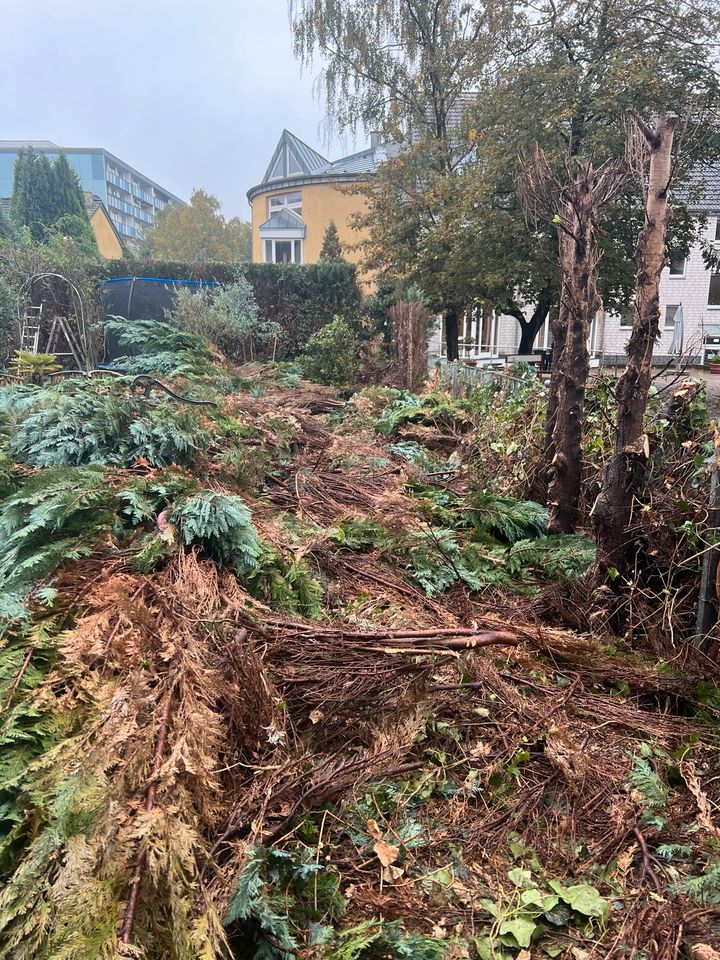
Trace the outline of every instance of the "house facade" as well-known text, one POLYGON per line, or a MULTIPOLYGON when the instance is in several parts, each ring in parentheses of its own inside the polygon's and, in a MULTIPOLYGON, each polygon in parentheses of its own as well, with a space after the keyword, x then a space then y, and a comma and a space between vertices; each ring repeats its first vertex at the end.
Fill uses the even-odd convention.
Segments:
MULTIPOLYGON (((702 253, 703 247, 715 247, 720 254, 720 167, 703 173, 705 197, 690 208, 692 212, 704 214, 708 220, 702 238, 689 252, 689 256, 671 255, 669 264, 662 272, 660 286, 660 334, 654 350, 654 362, 662 363, 677 355, 679 344, 676 335, 676 318, 682 315, 682 356, 696 363, 705 363, 710 355, 720 354, 720 273, 715 273, 706 266, 702 253)), ((464 326, 459 332, 460 358, 496 358, 517 355, 520 341, 520 327, 514 318, 478 308, 466 314, 464 326)), ((624 365, 626 357, 625 348, 630 335, 633 313, 632 308, 621 314, 601 308, 592 322, 588 344, 591 356, 596 363, 624 365)), ((442 328, 440 326, 429 344, 432 356, 442 357, 446 353, 442 328)), ((552 344, 548 320, 538 334, 534 346, 536 350, 547 349, 552 344)))
POLYGON ((78 176, 82 189, 100 198, 105 206, 117 232, 125 241, 134 242, 142 239, 147 228, 153 224, 157 215, 170 203, 185 204, 182 200, 103 148, 81 147, 62 148, 48 140, 0 141, 0 197, 12 196, 14 163, 20 149, 31 147, 37 152, 45 154, 52 163, 62 151, 78 176))
POLYGON ((368 149, 331 162, 288 131, 284 130, 271 158, 263 179, 247 193, 252 212, 252 262, 268 262, 284 264, 311 264, 318 261, 326 229, 331 222, 335 222, 345 258, 351 262, 359 263, 362 254, 355 248, 364 237, 363 231, 355 229, 349 224, 353 215, 363 212, 367 206, 363 198, 348 192, 348 187, 374 173, 378 164, 387 158, 387 147, 374 140, 368 149))
POLYGON ((89 221, 94 234, 100 255, 107 259, 118 259, 124 256, 120 235, 108 212, 101 198, 88 192, 84 192, 84 199, 89 221))

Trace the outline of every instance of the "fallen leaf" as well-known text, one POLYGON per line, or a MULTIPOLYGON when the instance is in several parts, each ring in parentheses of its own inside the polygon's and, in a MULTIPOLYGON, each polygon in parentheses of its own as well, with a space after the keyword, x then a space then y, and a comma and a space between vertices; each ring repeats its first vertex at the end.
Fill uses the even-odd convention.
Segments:
POLYGON ((390 865, 382 867, 382 878, 384 882, 390 884, 394 883, 401 878, 404 874, 403 868, 390 865))
POLYGON ((376 840, 382 839, 382 832, 379 827, 376 820, 371 819, 366 822, 367 829, 369 834, 376 840))
POLYGON ((389 844, 385 841, 381 839, 374 844, 373 849, 384 868, 390 866, 398 857, 400 850, 399 846, 389 844))

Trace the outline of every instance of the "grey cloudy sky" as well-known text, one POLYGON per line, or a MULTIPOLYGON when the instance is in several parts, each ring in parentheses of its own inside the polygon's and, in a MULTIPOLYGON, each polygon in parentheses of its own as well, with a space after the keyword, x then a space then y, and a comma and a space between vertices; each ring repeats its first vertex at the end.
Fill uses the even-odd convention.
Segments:
POLYGON ((323 110, 313 99, 313 83, 319 68, 303 73, 292 55, 286 0, 0 0, 2 51, 0 58, 0 139, 49 139, 63 146, 102 146, 186 200, 194 187, 203 187, 220 197, 226 216, 250 214, 244 192, 261 179, 283 126, 332 158, 353 150, 353 143, 336 142, 327 149, 321 133, 323 110))

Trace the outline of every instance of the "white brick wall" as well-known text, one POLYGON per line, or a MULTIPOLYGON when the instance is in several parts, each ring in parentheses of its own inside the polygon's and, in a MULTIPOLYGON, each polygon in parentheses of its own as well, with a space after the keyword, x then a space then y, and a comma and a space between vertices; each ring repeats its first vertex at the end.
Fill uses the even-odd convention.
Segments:
MULTIPOLYGON (((720 308, 707 307, 710 282, 710 273, 706 268, 698 245, 691 250, 686 261, 684 278, 671 276, 667 268, 663 271, 660 287, 660 325, 661 335, 653 353, 657 357, 669 357, 674 329, 664 327, 667 305, 682 304, 684 319, 684 353, 700 356, 704 324, 720 324, 720 308)), ((624 357, 625 345, 629 336, 629 329, 620 327, 620 318, 608 312, 605 317, 605 329, 604 342, 596 344, 596 352, 602 352, 609 360, 614 354, 624 357)), ((716 217, 709 217, 705 240, 711 243, 715 238, 716 217)))

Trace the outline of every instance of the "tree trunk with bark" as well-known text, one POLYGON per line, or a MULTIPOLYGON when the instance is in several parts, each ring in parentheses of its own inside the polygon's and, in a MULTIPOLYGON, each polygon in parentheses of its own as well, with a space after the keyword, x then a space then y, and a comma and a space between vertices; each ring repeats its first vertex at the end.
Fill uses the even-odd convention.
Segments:
POLYGON ((540 292, 536 306, 531 316, 527 318, 519 306, 511 302, 499 312, 515 317, 521 329, 521 336, 517 352, 522 355, 532 354, 536 337, 546 320, 554 298, 555 291, 549 287, 540 292))
POLYGON ((456 306, 452 305, 446 307, 445 314, 445 326, 447 357, 448 362, 452 362, 459 359, 458 335, 458 320, 460 311, 456 306))
POLYGON ((605 471, 603 486, 592 511, 598 546, 598 572, 603 579, 610 569, 622 570, 627 564, 628 532, 634 498, 642 487, 649 454, 649 442, 644 430, 644 420, 652 374, 653 348, 659 334, 659 282, 666 255, 665 236, 670 214, 668 195, 672 172, 672 145, 677 118, 673 115, 662 116, 653 130, 634 114, 636 146, 639 142, 644 149, 635 151, 639 172, 644 173, 645 159, 649 152, 649 168, 644 226, 637 241, 635 257, 637 267, 635 307, 632 333, 627 348, 628 361, 616 389, 617 415, 613 456, 605 471))
POLYGON ((547 219, 556 225, 559 241, 562 284, 558 313, 553 323, 554 345, 547 424, 546 462, 548 467, 548 503, 550 510, 549 528, 552 533, 573 531, 577 525, 581 488, 581 448, 585 392, 589 368, 588 337, 591 323, 600 305, 597 289, 597 251, 595 233, 603 209, 621 189, 626 180, 626 160, 608 161, 596 169, 591 162, 574 159, 566 161, 565 178, 561 180, 549 164, 542 150, 536 145, 530 159, 521 156, 521 174, 518 180, 518 192, 529 217, 547 219))
POLYGON ((556 395, 552 415, 552 455, 548 493, 548 503, 550 510, 549 529, 551 533, 572 532, 577 525, 581 483, 581 447, 585 394, 589 368, 588 336, 591 322, 599 306, 597 290, 595 230, 597 213, 590 168, 583 168, 569 185, 566 194, 568 230, 565 224, 560 232, 560 259, 563 276, 562 298, 558 315, 562 320, 562 327, 559 331, 562 347, 554 375, 556 395))

